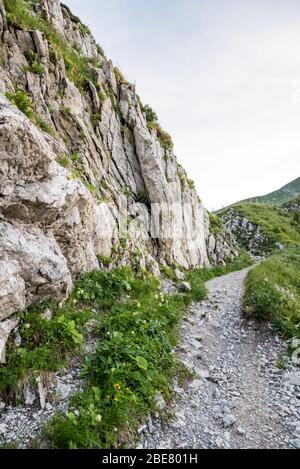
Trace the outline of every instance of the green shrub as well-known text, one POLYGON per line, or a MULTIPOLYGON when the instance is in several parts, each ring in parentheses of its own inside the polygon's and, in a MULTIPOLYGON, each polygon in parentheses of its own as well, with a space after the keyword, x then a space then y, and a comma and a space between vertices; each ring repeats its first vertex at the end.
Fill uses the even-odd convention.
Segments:
POLYGON ((146 105, 142 107, 142 111, 146 114, 146 119, 148 124, 149 123, 158 122, 158 118, 157 113, 148 105, 146 105))

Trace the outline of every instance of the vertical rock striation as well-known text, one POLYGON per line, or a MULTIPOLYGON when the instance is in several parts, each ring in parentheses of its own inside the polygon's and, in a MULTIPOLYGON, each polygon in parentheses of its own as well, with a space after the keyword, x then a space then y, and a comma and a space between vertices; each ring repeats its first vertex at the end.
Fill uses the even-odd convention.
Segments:
MULTIPOLYGON (((177 162, 171 143, 158 125, 151 125, 134 86, 126 81, 122 75, 105 56, 86 27, 58 0, 43 0, 26 4, 26 16, 15 13, 13 4, 25 5, 22 1, 0 0, 0 292, 1 320, 35 302, 50 298, 63 299, 70 290, 74 279, 84 272, 98 267, 102 257, 110 257, 120 264, 135 262, 159 275, 159 263, 176 264, 184 268, 209 265, 208 250, 211 258, 213 241, 209 233, 209 218, 192 185, 177 162)), ((219 242, 217 247, 219 259, 222 249, 219 242)))

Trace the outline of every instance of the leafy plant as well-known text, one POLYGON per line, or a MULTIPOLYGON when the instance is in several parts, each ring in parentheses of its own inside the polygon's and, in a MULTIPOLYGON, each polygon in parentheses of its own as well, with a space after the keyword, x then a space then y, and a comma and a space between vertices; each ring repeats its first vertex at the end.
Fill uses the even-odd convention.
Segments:
POLYGON ((73 294, 79 305, 91 308, 99 313, 99 323, 95 330, 99 340, 96 352, 87 358, 84 373, 87 383, 86 390, 73 398, 70 411, 67 416, 57 415, 45 429, 54 448, 108 448, 124 445, 124 433, 127 440, 131 438, 132 431, 143 417, 153 410, 153 396, 159 389, 167 399, 170 395, 170 385, 174 375, 179 367, 171 351, 177 340, 176 328, 184 311, 186 302, 183 294, 172 296, 164 295, 158 290, 159 281, 145 274, 136 277, 128 267, 110 272, 93 272, 85 276, 78 284, 73 294))

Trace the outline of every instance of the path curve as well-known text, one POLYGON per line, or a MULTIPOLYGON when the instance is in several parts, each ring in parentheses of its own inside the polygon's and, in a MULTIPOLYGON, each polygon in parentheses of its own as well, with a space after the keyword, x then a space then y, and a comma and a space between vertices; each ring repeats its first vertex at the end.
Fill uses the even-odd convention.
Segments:
POLYGON ((211 280, 207 284, 209 291, 208 299, 204 302, 192 305, 190 313, 183 322, 180 343, 177 349, 179 357, 189 368, 194 370, 196 377, 187 387, 182 388, 175 383, 175 399, 171 407, 173 418, 166 423, 161 418, 149 419, 147 427, 140 428, 141 438, 139 447, 151 449, 197 448, 289 448, 299 445, 300 431, 300 387, 292 385, 286 378, 287 373, 278 369, 277 362, 287 345, 270 330, 270 326, 259 325, 252 321, 246 321, 241 315, 241 304, 244 288, 244 282, 248 269, 241 271, 211 280))

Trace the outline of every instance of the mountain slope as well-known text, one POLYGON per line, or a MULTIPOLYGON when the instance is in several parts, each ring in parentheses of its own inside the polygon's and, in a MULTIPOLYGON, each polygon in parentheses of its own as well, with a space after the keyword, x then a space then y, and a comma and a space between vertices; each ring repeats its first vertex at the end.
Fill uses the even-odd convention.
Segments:
POLYGON ((274 205, 279 204, 289 200, 289 199, 294 197, 300 193, 300 176, 294 180, 282 187, 282 188, 265 195, 245 199, 236 203, 223 208, 216 211, 217 214, 227 209, 236 205, 244 204, 249 203, 274 205))
POLYGON ((298 178, 287 184, 280 189, 272 192, 263 196, 254 197, 244 200, 245 203, 249 202, 258 203, 271 204, 275 204, 283 202, 293 197, 298 193, 300 193, 300 176, 298 178))
POLYGON ((224 210, 219 214, 226 229, 230 231, 234 236, 238 244, 250 252, 259 255, 270 252, 276 248, 283 249, 284 246, 296 245, 300 246, 300 225, 299 214, 300 210, 299 199, 299 195, 282 204, 275 206, 271 206, 263 204, 253 204, 241 203, 224 210))

